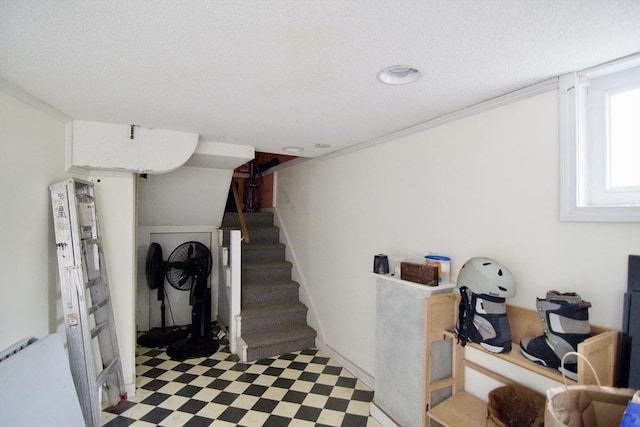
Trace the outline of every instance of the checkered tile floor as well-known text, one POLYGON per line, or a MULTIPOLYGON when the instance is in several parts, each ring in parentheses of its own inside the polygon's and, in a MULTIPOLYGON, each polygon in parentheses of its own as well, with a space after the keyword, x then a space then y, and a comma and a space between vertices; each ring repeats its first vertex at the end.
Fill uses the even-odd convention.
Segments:
POLYGON ((369 416, 369 405, 374 393, 350 373, 316 348, 246 364, 239 362, 237 356, 230 354, 224 340, 218 352, 207 358, 188 359, 182 362, 171 360, 162 349, 149 349, 138 346, 136 361, 137 386, 136 395, 112 412, 102 412, 102 425, 108 427, 131 426, 213 426, 278 427, 283 426, 302 427, 309 426, 380 427, 379 423, 369 416))

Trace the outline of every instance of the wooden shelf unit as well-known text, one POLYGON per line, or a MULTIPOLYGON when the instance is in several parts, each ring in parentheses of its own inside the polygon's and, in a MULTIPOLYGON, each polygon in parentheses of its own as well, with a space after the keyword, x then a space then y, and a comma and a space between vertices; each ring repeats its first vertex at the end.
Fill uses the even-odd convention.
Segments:
POLYGON ((487 407, 486 403, 478 399, 463 391, 459 391, 450 398, 438 405, 428 412, 428 418, 433 420, 445 426, 486 427, 492 427, 497 425, 487 418, 487 407))
MULTIPOLYGON (((429 420, 433 420, 445 426, 495 426, 487 417, 487 407, 485 402, 465 392, 464 383, 464 370, 466 366, 505 384, 515 383, 517 379, 507 378, 486 367, 478 365, 465 359, 465 348, 457 344, 454 332, 457 318, 458 296, 454 294, 433 296, 425 301, 425 407, 427 411, 425 426, 429 426, 429 420), (431 381, 431 371, 434 365, 431 355, 434 343, 443 340, 450 342, 452 346, 451 376, 431 381), (441 402, 432 402, 433 393, 451 386, 451 397, 441 402)), ((537 311, 507 305, 507 313, 514 343, 510 353, 498 354, 486 352, 479 344, 471 343, 466 345, 482 352, 563 384, 563 376, 558 370, 544 367, 528 360, 522 355, 518 343, 522 337, 543 335, 537 311)), ((602 385, 614 385, 616 377, 619 331, 592 326, 592 336, 578 345, 578 352, 586 357, 594 367, 602 385)), ((595 384, 596 380, 585 362, 579 357, 578 362, 578 381, 566 380, 570 384, 595 384)))

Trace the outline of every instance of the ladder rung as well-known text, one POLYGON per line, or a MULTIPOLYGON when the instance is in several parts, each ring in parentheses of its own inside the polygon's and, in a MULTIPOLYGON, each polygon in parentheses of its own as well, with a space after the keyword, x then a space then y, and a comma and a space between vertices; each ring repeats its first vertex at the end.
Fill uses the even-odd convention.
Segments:
POLYGON ((92 279, 87 281, 86 284, 85 288, 87 288, 87 289, 99 283, 101 283, 101 279, 99 276, 98 278, 92 279))
POLYGON ((80 197, 92 200, 95 200, 95 197, 92 195, 85 192, 79 192, 76 194, 76 198, 80 198, 80 197))
POLYGON ((87 313, 90 315, 94 313, 99 309, 105 305, 109 302, 109 297, 106 297, 106 298, 99 302, 89 307, 88 306, 87 313))
POLYGON ((106 321, 104 322, 102 322, 92 329, 91 334, 92 338, 95 338, 108 324, 106 321))
POLYGON ((105 384, 106 380, 111 374, 115 368, 118 359, 116 356, 109 364, 98 376, 96 379, 96 386, 99 387, 105 384))
POLYGON ((98 244, 100 243, 100 239, 96 238, 84 238, 86 239, 82 239, 82 241, 84 245, 93 244, 98 244))

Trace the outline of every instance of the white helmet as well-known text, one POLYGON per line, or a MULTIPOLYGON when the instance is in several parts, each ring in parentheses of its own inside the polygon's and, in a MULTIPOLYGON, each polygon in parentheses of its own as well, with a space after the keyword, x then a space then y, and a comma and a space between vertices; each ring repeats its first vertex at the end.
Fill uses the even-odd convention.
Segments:
POLYGON ((480 257, 475 257, 470 259, 464 264, 459 273, 457 280, 457 288, 465 286, 471 290, 474 294, 483 294, 503 298, 509 298, 516 295, 516 283, 514 277, 508 269, 497 261, 488 258, 480 257))

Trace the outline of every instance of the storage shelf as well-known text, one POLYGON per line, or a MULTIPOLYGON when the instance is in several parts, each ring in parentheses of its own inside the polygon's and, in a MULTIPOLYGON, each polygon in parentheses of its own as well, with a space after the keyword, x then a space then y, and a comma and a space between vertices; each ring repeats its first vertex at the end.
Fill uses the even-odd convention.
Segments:
MULTIPOLYGON (((425 382, 427 418, 446 426, 497 426, 488 417, 487 407, 486 403, 464 391, 464 368, 471 369, 504 384, 517 383, 517 378, 507 377, 487 366, 474 363, 464 357, 466 348, 471 348, 524 369, 532 373, 560 383, 575 384, 595 384, 595 376, 578 358, 578 382, 564 377, 558 370, 539 365, 526 358, 521 352, 519 344, 521 338, 525 336, 539 336, 542 332, 540 327, 539 316, 537 311, 507 306, 507 313, 511 326, 512 348, 509 353, 500 354, 489 352, 478 344, 470 342, 464 347, 457 344, 454 330, 457 319, 456 309, 458 301, 450 295, 438 295, 425 301, 425 371, 425 382), (452 346, 451 377, 429 382, 432 361, 431 350, 433 343, 446 339, 452 346), (451 397, 435 405, 429 405, 431 393, 451 384, 451 397)), ((591 326, 592 336, 577 345, 577 351, 588 359, 593 365, 602 385, 610 386, 615 384, 617 354, 619 331, 591 326)), ((442 360, 436 359, 436 364, 442 360)))
MULTIPOLYGON (((521 367, 558 382, 563 383, 563 375, 556 369, 549 368, 535 363, 526 358, 521 352, 519 344, 513 342, 511 352, 498 354, 489 352, 484 349, 478 344, 470 342, 466 346, 478 350, 521 367)), ((456 339, 455 333, 452 331, 445 331, 445 335, 449 338, 456 339)), ((576 381, 566 377, 567 384, 576 384, 576 381)))
POLYGON ((487 404, 479 399, 463 391, 460 391, 451 397, 427 412, 428 417, 437 422, 445 426, 483 427, 488 426, 492 427, 497 426, 491 419, 488 419, 487 404))

